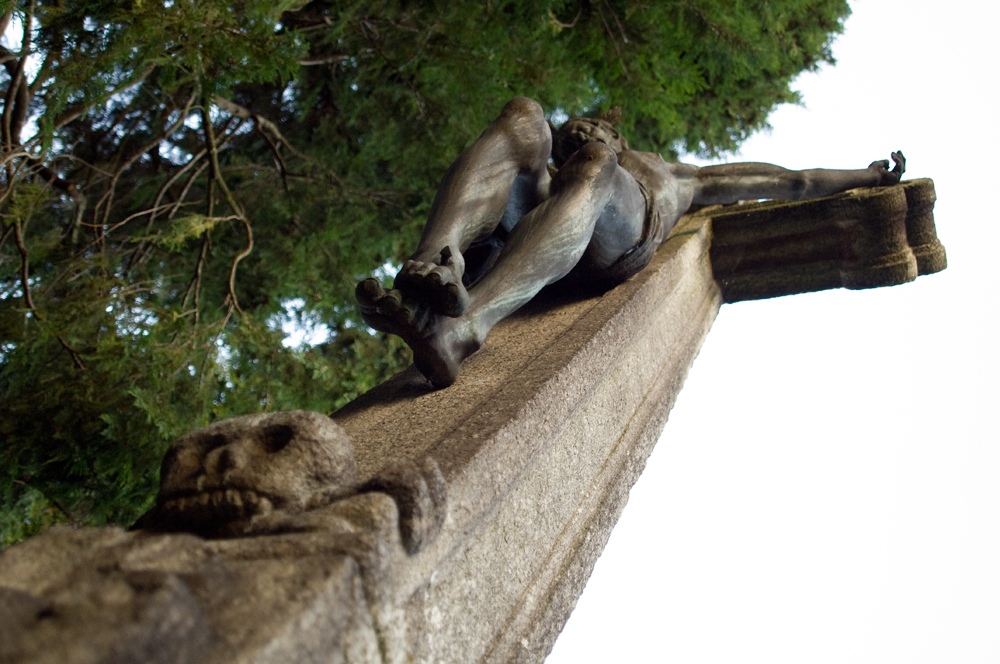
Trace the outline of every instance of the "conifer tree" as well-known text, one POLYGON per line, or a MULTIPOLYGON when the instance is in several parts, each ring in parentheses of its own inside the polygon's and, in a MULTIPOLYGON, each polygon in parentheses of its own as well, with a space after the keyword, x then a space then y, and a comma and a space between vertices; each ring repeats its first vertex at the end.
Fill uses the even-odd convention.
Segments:
POLYGON ((1 2, 0 153, 0 546, 11 543, 55 522, 127 524, 149 506, 155 494, 159 459, 173 438, 216 419, 257 411, 300 408, 329 412, 409 364, 407 347, 364 326, 353 304, 353 285, 375 269, 398 264, 419 235, 439 176, 513 95, 533 96, 556 118, 622 109, 620 127, 633 148, 675 155, 682 150, 712 155, 732 148, 762 126, 775 105, 797 100, 789 84, 797 74, 831 60, 830 42, 848 12, 846 0, 490 0, 456 3, 398 0, 9 0, 1 2), (321 343, 287 347, 283 321, 330 331, 321 343))

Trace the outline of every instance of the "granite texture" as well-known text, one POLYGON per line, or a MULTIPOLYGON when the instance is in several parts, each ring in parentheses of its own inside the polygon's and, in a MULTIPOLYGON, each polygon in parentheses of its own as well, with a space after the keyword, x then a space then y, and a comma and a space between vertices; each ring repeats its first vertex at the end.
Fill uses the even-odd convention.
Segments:
POLYGON ((55 528, 0 554, 0 664, 140 662, 187 663, 347 662, 540 663, 555 642, 614 526, 721 303, 836 287, 863 288, 900 283, 946 267, 933 222, 934 183, 920 179, 897 187, 857 191, 799 204, 768 203, 705 209, 684 218, 644 271, 604 295, 550 289, 495 328, 484 348, 468 359, 454 386, 436 391, 412 367, 330 416, 297 411, 239 418, 194 432, 179 441, 166 460, 158 506, 132 530, 55 528))

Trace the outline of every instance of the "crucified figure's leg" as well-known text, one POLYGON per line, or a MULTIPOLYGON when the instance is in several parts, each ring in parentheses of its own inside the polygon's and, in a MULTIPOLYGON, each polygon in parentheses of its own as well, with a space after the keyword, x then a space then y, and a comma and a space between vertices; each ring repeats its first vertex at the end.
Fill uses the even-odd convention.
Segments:
POLYGON ((502 220, 512 220, 511 225, 539 203, 547 193, 548 181, 547 163, 551 149, 551 134, 539 103, 527 98, 516 98, 507 103, 500 115, 472 145, 462 153, 445 174, 435 197, 424 232, 414 253, 403 265, 393 285, 405 295, 424 300, 434 312, 450 316, 459 316, 467 305, 468 295, 462 281, 465 266, 463 254, 474 240, 489 236, 502 220))
POLYGON ((895 165, 890 171, 888 159, 874 162, 866 169, 849 170, 817 169, 794 171, 763 163, 738 163, 699 168, 680 164, 673 165, 676 174, 682 177, 687 175, 687 181, 693 188, 693 203, 697 205, 726 204, 743 200, 766 199, 778 199, 795 201, 826 196, 857 187, 885 186, 898 183, 905 168, 905 161, 901 152, 894 152, 891 156, 895 165))
POLYGON ((596 224, 634 228, 633 236, 641 233, 645 209, 644 200, 634 180, 618 163, 614 151, 602 144, 593 143, 585 146, 568 161, 552 181, 550 197, 525 215, 513 228, 502 253, 494 266, 469 292, 468 306, 461 316, 453 317, 434 312, 418 298, 410 300, 397 290, 384 292, 375 280, 364 280, 358 287, 358 299, 366 319, 372 326, 401 336, 413 350, 415 366, 438 388, 454 383, 463 360, 479 348, 494 325, 528 301, 543 287, 565 276, 576 264, 591 241, 596 224))

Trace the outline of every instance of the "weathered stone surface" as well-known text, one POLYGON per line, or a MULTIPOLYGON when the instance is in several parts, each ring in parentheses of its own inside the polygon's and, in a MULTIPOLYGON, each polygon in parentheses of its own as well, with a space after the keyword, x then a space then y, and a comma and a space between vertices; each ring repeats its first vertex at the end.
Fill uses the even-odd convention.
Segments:
POLYGON ((683 377, 715 315, 721 300, 707 265, 708 227, 697 223, 684 227, 665 245, 644 272, 604 297, 582 299, 551 293, 495 328, 486 347, 468 360, 456 384, 447 390, 429 391, 426 382, 411 369, 360 398, 333 417, 352 437, 362 478, 396 455, 433 457, 439 463, 449 489, 449 516, 437 541, 413 561, 411 585, 420 589, 407 601, 407 652, 418 661, 541 661, 564 623, 661 429, 683 377), (385 431, 401 432, 398 439, 384 435, 385 431))
POLYGON ((929 179, 920 179, 902 183, 907 203, 906 230, 908 243, 915 256, 919 275, 931 274, 944 270, 947 266, 945 249, 937 237, 933 213, 936 196, 933 181, 929 179))
POLYGON ((765 298, 841 287, 858 289, 897 285, 946 268, 945 252, 936 236, 933 219, 934 189, 931 179, 904 182, 901 186, 872 189, 856 189, 829 197, 795 204, 773 201, 736 206, 705 208, 694 215, 710 217, 713 229, 711 259, 714 274, 720 285, 726 302, 765 298))
POLYGON ((378 642, 356 562, 351 558, 319 543, 287 545, 276 555, 281 542, 269 541, 265 547, 250 539, 213 543, 188 535, 154 535, 124 532, 114 528, 78 530, 57 527, 0 555, 0 594, 14 601, 17 627, 6 626, 0 645, 0 662, 62 663, 147 662, 379 662, 378 642))
POLYGON ((0 663, 196 662, 201 663, 368 662, 541 663, 560 631, 602 550, 721 302, 841 286, 860 287, 898 283, 945 267, 945 256, 933 230, 933 184, 927 179, 892 188, 847 192, 825 207, 774 203, 705 210, 685 218, 646 270, 612 291, 598 296, 551 291, 496 327, 483 349, 469 359, 453 387, 435 392, 412 367, 328 418, 314 413, 287 413, 241 418, 202 430, 179 442, 175 458, 166 460, 161 505, 183 496, 239 489, 267 496, 275 510, 251 514, 239 528, 201 528, 213 519, 193 519, 195 534, 56 528, 0 554, 0 663), (280 461, 281 451, 303 445, 300 461, 280 461))
MULTIPOLYGON (((686 371, 721 301, 707 263, 708 227, 690 225, 664 246, 648 270, 613 292, 597 298, 551 293, 499 327, 453 387, 435 392, 411 369, 334 416, 353 439, 359 492, 267 523, 266 536, 206 540, 193 535, 121 531, 117 529, 56 529, 0 554, 0 585, 6 598, 3 662, 107 661, 272 662, 541 661, 565 621, 662 425, 686 371)), ((190 472, 164 473, 168 489, 204 474, 206 484, 217 472, 224 450, 267 465, 272 425, 291 426, 282 417, 325 430, 314 414, 241 420, 193 435, 178 452, 195 445, 190 472)), ((310 453, 305 475, 324 465, 310 453)), ((269 481, 257 477, 239 489, 253 489, 269 481)))

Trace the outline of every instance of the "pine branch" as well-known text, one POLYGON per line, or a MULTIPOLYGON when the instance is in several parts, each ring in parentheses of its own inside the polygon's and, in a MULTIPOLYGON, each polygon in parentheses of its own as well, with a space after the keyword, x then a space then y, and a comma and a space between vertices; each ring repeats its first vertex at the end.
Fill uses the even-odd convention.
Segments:
POLYGON ((206 102, 202 109, 205 138, 209 154, 210 172, 210 178, 217 182, 230 208, 243 223, 246 229, 248 242, 247 247, 236 256, 231 264, 228 282, 228 298, 235 309, 242 314, 235 291, 235 277, 237 268, 240 262, 252 252, 254 244, 252 227, 243 210, 236 201, 233 195, 221 174, 218 158, 218 150, 215 140, 214 129, 206 102))
POLYGON ((13 224, 15 232, 15 242, 21 257, 20 273, 25 307, 37 315, 37 311, 32 298, 29 282, 29 265, 28 250, 25 244, 24 239, 22 224, 21 220, 15 220, 13 224))
POLYGON ((262 130, 266 130, 271 133, 278 142, 283 145, 296 156, 306 161, 311 161, 307 156, 296 150, 292 144, 286 139, 276 124, 270 120, 247 108, 220 96, 215 96, 211 101, 222 110, 234 116, 251 120, 262 130))
MULTIPOLYGON (((28 250, 24 241, 22 224, 19 220, 15 220, 14 225, 15 240, 21 257, 20 275, 24 301, 25 305, 39 321, 45 319, 36 308, 31 293, 29 282, 29 271, 28 250)), ((57 335, 57 339, 64 348, 70 355, 77 368, 82 371, 86 369, 79 355, 68 343, 63 336, 57 335)))

